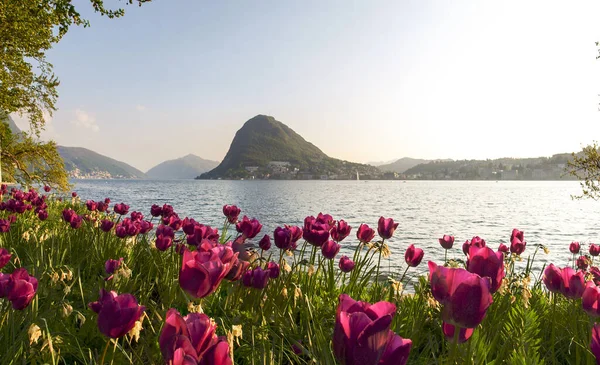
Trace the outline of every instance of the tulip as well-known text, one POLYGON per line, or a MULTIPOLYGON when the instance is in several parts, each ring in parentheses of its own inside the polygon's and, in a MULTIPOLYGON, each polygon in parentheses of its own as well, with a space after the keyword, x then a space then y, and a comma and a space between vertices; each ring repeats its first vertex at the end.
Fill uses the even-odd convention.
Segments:
POLYGON ((247 287, 252 287, 253 270, 247 270, 242 276, 242 284, 247 287))
POLYGON ((336 224, 331 231, 331 237, 334 241, 339 242, 340 242, 346 238, 350 234, 351 230, 351 226, 348 225, 344 220, 340 220, 336 224))
POLYGON ((471 246, 469 252, 469 257, 467 261, 467 269, 469 272, 477 274, 482 277, 489 277, 491 281, 490 293, 495 293, 500 287, 505 274, 504 269, 504 256, 502 252, 495 252, 488 247, 479 248, 475 246, 471 246))
POLYGON ((342 365, 365 364, 378 364, 387 347, 390 336, 389 328, 397 307, 391 303, 383 301, 372 304, 356 301, 346 294, 340 294, 333 334, 333 350, 336 358, 342 365))
POLYGON ((285 250, 289 250, 292 246, 292 231, 288 228, 277 227, 274 231, 273 235, 275 244, 279 249, 285 250))
POLYGON ((49 192, 51 191, 51 187, 47 185, 45 185, 44 188, 43 188, 45 192, 49 192))
POLYGON ((151 214, 153 217, 157 217, 162 215, 162 208, 159 206, 155 204, 153 204, 150 210, 151 214))
MULTIPOLYGON (((454 325, 444 322, 442 326, 443 331, 444 335, 448 341, 454 341, 455 331, 456 327, 454 325)), ((463 343, 467 341, 472 335, 474 331, 474 328, 460 328, 458 336, 458 343, 463 343)))
POLYGON ((95 211, 97 208, 97 203, 93 200, 87 200, 86 202, 86 206, 89 211, 95 211))
POLYGON ((182 318, 179 312, 174 309, 169 309, 166 316, 165 323, 161 331, 159 338, 159 346, 164 359, 166 363, 170 363, 178 349, 184 350, 186 355, 191 356, 194 360, 195 365, 198 358, 203 356, 217 342, 216 331, 216 324, 206 314, 200 313, 191 313, 182 318), (180 346, 185 343, 188 346, 180 346))
POLYGON ((71 193, 72 197, 72 198, 76 198, 78 196, 77 192, 73 192, 71 193))
POLYGON ((268 263, 267 268, 267 269, 270 273, 270 278, 275 279, 279 277, 280 273, 280 265, 272 261, 268 263))
POLYGON ((123 203, 118 203, 120 204, 115 204, 114 208, 114 212, 120 215, 127 215, 127 214, 129 210, 129 206, 123 203))
POLYGON ((125 238, 128 236, 127 229, 124 225, 120 223, 121 224, 117 224, 115 230, 115 235, 119 238, 125 238))
POLYGON ((71 209, 64 209, 62 212, 62 216, 64 221, 68 223, 70 223, 71 219, 76 213, 71 209))
POLYGON ((267 287, 268 281, 270 277, 270 272, 268 269, 264 270, 260 267, 256 267, 252 272, 252 287, 256 289, 263 289, 267 287))
POLYGON ((139 233, 141 234, 145 234, 149 232, 153 229, 153 224, 149 221, 144 220, 139 223, 139 233))
POLYGON ((32 276, 30 276, 25 268, 17 268, 8 278, 8 280, 5 285, 5 291, 6 297, 12 304, 13 309, 22 310, 28 306, 37 292, 38 282, 36 278, 32 276))
POLYGON ((599 362, 600 364, 600 323, 595 323, 592 329, 592 330, 590 346, 591 351, 596 358, 597 365, 599 362))
POLYGON ((393 235, 395 231, 399 224, 394 222, 393 218, 384 218, 383 216, 379 218, 378 225, 378 235, 384 239, 390 239, 393 235))
POLYGON ((454 237, 449 235, 443 235, 443 237, 438 239, 440 244, 443 248, 447 250, 452 248, 453 246, 454 241, 454 237))
POLYGON ((224 215, 227 219, 230 224, 234 224, 237 222, 241 209, 234 205, 224 205, 223 208, 223 213, 224 215))
POLYGON ((163 217, 167 217, 171 216, 174 212, 174 210, 172 206, 168 204, 164 204, 162 208, 161 207, 162 212, 161 212, 163 217))
POLYGON ((238 258, 238 259, 233 263, 231 268, 225 277, 227 280, 232 281, 236 281, 240 279, 242 277, 243 273, 247 271, 250 264, 250 262, 248 261, 242 260, 238 258))
POLYGON ((155 240, 155 247, 160 251, 165 251, 170 247, 172 246, 172 238, 167 236, 162 235, 158 235, 155 240))
POLYGON ((7 288, 10 277, 10 274, 8 274, 0 273, 0 298, 2 298, 6 297, 7 293, 7 288))
POLYGON ((142 221, 144 217, 142 213, 140 212, 135 211, 130 214, 130 216, 132 221, 136 221, 138 222, 142 221))
POLYGON ((114 226, 114 222, 108 219, 103 219, 100 226, 101 230, 105 232, 109 232, 113 227, 114 226))
POLYGON ((510 239, 511 243, 513 239, 516 238, 521 241, 524 241, 524 235, 523 231, 521 231, 515 228, 515 229, 512 230, 510 239))
POLYGON ((390 330, 389 333, 389 338, 386 347, 378 364, 381 365, 403 365, 407 362, 412 345, 412 341, 409 339, 404 339, 390 330))
POLYGON ((318 220, 312 216, 307 216, 304 221, 303 234, 303 238, 309 243, 317 247, 321 247, 329 238, 330 234, 329 230, 330 228, 328 224, 318 220))
POLYGON ((569 246, 569 251, 573 254, 578 254, 580 251, 580 243, 578 242, 572 242, 569 246))
POLYGON ((566 267, 561 270, 561 282, 560 291, 565 297, 570 298, 581 298, 582 295, 585 288, 585 279, 583 271, 576 272, 571 267, 566 267))
POLYGON ((552 292, 560 292, 561 288, 562 280, 562 270, 551 263, 552 264, 548 265, 544 271, 543 279, 542 279, 548 290, 552 292))
POLYGON ((105 272, 110 275, 114 274, 116 270, 120 267, 123 262, 123 257, 118 260, 110 259, 105 262, 105 272))
POLYGON ((301 237, 302 239, 303 232, 302 228, 297 226, 293 226, 285 225, 283 226, 288 229, 290 231, 291 235, 292 247, 293 245, 295 249, 295 244, 301 237))
POLYGON ((107 291, 101 288, 99 301, 87 304, 92 310, 98 314, 98 319, 97 321, 100 332, 106 336, 114 339, 122 337, 132 329, 140 318, 146 307, 140 306, 134 296, 130 294, 122 294, 118 295, 115 291, 107 291))
POLYGON ((11 254, 8 250, 4 248, 0 248, 0 269, 4 267, 9 262, 12 255, 11 254))
POLYGON ((217 342, 208 349, 201 358, 198 363, 198 365, 233 365, 233 361, 230 357, 230 351, 228 343, 226 338, 221 336, 222 337, 218 337, 217 342))
POLYGON ((583 310, 591 316, 596 317, 600 317, 600 288, 591 281, 589 281, 586 286, 582 294, 582 304, 583 310))
POLYGON ((212 250, 206 252, 186 250, 183 255, 183 261, 179 276, 179 282, 182 289, 195 298, 203 298, 213 293, 218 287, 223 279, 229 271, 233 263, 231 259, 237 258, 238 254, 234 254, 231 248, 223 246, 212 248, 212 250))
POLYGON ((168 218, 168 223, 167 223, 173 230, 178 231, 182 226, 182 221, 175 213, 168 218))
POLYGON ((471 240, 466 240, 462 247, 463 253, 466 255, 468 255, 470 247, 473 246, 481 248, 486 246, 486 241, 478 236, 474 236, 471 240))
POLYGON ((259 246, 261 250, 266 251, 270 249, 271 245, 271 240, 269 235, 265 234, 261 240, 259 242, 259 246))
POLYGON ((198 246, 202 244, 202 242, 207 241, 213 243, 217 243, 219 239, 218 229, 214 229, 206 225, 198 224, 194 226, 194 233, 187 236, 187 244, 194 246, 198 246))
POLYGON ((10 220, 4 219, 0 219, 0 233, 5 233, 9 231, 11 223, 10 220))
POLYGON ((501 243, 498 248, 498 252, 501 252, 505 254, 508 254, 510 251, 509 247, 502 243, 501 243))
POLYGON ((236 230, 241 233, 245 238, 250 239, 256 237, 262 228, 262 224, 258 220, 254 218, 250 219, 245 215, 242 220, 236 224, 236 230))
POLYGON ((340 259, 339 263, 339 267, 341 271, 346 273, 351 271, 354 269, 355 265, 355 263, 350 259, 346 256, 342 256, 340 259))
POLYGON ((585 271, 587 268, 589 264, 588 258, 585 256, 580 256, 576 261, 576 265, 578 269, 583 270, 585 271))
POLYGON ((45 221, 48 217, 48 212, 45 210, 39 210, 37 214, 38 218, 42 221, 45 221))
POLYGON ((82 218, 79 216, 75 214, 71 217, 70 224, 73 229, 77 229, 81 227, 82 223, 82 218))
POLYGON ((510 249, 511 252, 516 254, 517 255, 521 255, 524 251, 526 247, 526 242, 525 242, 521 240, 517 237, 516 237, 512 239, 510 249))
POLYGON ((100 202, 96 202, 96 207, 97 211, 102 212, 106 212, 108 209, 108 204, 106 203, 100 202))
POLYGON ((600 255, 600 245, 597 245, 592 243, 589 248, 589 252, 591 256, 596 256, 600 255))
POLYGON ((336 241, 332 240, 328 240, 321 248, 322 255, 326 258, 329 259, 334 259, 335 257, 338 253, 341 247, 336 241))
POLYGON ((405 261, 409 267, 416 267, 420 264, 422 259, 424 255, 424 251, 422 249, 418 248, 415 247, 412 243, 408 248, 405 253, 405 261))
POLYGON ((110 204, 111 200, 111 199, 107 197, 106 199, 105 197, 104 203, 106 204, 110 204))
POLYGON ((182 222, 182 226, 183 232, 187 235, 193 235, 195 226, 198 224, 195 220, 187 217, 186 216, 182 222))
POLYGON ((430 276, 429 278, 433 297, 444 306, 442 313, 442 317, 444 321, 453 325, 464 328, 474 328, 481 323, 486 313, 487 309, 493 301, 490 291, 490 279, 481 277, 462 268, 448 268, 437 265, 430 260, 429 265, 430 276))
POLYGON ((375 235, 375 231, 372 229, 366 224, 361 224, 358 229, 357 232, 357 239, 362 243, 368 243, 372 241, 375 235))

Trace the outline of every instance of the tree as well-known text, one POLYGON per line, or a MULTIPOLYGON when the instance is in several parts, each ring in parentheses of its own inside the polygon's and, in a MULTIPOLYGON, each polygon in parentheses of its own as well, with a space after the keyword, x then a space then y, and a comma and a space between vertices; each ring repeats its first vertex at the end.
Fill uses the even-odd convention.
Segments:
MULTIPOLYGON (((28 115, 32 131, 38 136, 44 125, 44 111, 52 115, 58 95, 57 88, 59 81, 52 71, 52 64, 46 60, 46 51, 63 38, 71 26, 89 26, 89 21, 82 18, 80 14, 70 0, 0 0, 0 109, 8 114, 15 113, 28 115)), ((114 10, 106 9, 102 0, 89 0, 95 11, 110 18, 116 18, 125 14, 122 8, 114 10)), ((140 5, 151 0, 125 0, 126 5, 136 3, 140 5)))
POLYGON ((573 195, 572 198, 577 199, 590 198, 596 200, 600 200, 600 146, 598 146, 597 142, 593 142, 593 144, 587 146, 579 153, 572 153, 572 159, 568 161, 566 170, 568 174, 575 177, 580 180, 580 185, 582 189, 582 195, 573 195))

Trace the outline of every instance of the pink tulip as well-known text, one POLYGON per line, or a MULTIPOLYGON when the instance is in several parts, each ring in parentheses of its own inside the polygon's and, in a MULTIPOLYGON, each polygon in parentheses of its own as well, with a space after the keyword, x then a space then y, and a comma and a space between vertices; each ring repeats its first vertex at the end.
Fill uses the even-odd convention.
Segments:
POLYGON ((122 337, 126 334, 135 326, 135 322, 138 321, 146 307, 139 306, 135 297, 130 294, 122 294, 118 295, 113 291, 108 292, 101 288, 99 301, 87 304, 91 309, 99 315, 97 321, 100 332, 106 336, 112 338, 118 338, 122 337))
POLYGON ((8 250, 4 248, 0 248, 0 269, 4 267, 9 262, 12 255, 11 254, 8 250))
POLYGON ((236 230, 241 233, 245 238, 250 239, 256 237, 262 228, 262 224, 258 220, 254 218, 250 219, 246 216, 244 216, 243 219, 236 224, 236 230))
POLYGON ((312 216, 307 216, 304 221, 303 234, 303 238, 309 243, 317 247, 321 247, 329 239, 330 233, 330 228, 328 224, 312 216))
POLYGON ((267 270, 269 270, 270 274, 270 278, 275 279, 279 277, 280 275, 280 265, 272 261, 270 262, 269 262, 267 266, 267 270))
POLYGON ((453 246, 454 241, 454 237, 449 235, 443 235, 443 237, 438 239, 441 246, 445 249, 451 249, 453 246))
POLYGON ((334 259, 335 257, 338 253, 341 247, 336 241, 332 240, 327 240, 329 241, 325 242, 321 248, 322 255, 326 258, 329 259, 334 259))
POLYGON ((487 309, 493 301, 490 291, 491 281, 489 278, 483 278, 476 274, 471 273, 464 269, 460 268, 448 268, 437 265, 430 260, 429 265, 430 276, 429 278, 433 297, 444 306, 442 313, 442 317, 445 322, 464 328, 474 328, 481 323, 486 313, 487 309))
MULTIPOLYGON (((455 332, 456 328, 454 325, 444 322, 442 326, 443 331, 444 335, 448 341, 454 341, 455 332)), ((474 331, 474 328, 460 328, 458 336, 458 343, 463 343, 467 341, 472 335, 474 331)))
POLYGON ((462 247, 463 253, 466 255, 468 255, 470 247, 474 246, 479 248, 486 247, 486 241, 478 236, 474 236, 471 240, 466 240, 462 247))
POLYGON ((153 204, 150 210, 151 214, 151 216, 156 217, 157 217, 161 216, 163 212, 161 207, 155 204, 153 204))
POLYGON ((339 242, 340 242, 346 238, 350 234, 351 230, 351 226, 350 226, 343 220, 339 220, 336 225, 335 225, 331 231, 331 237, 334 241, 339 242))
POLYGON ((504 254, 508 254, 510 251, 509 247, 502 243, 501 243, 498 248, 498 251, 504 253, 504 254))
POLYGON ((233 365, 233 361, 230 357, 230 352, 228 343, 226 337, 220 336, 217 340, 216 344, 209 348, 199 361, 197 365, 233 365))
POLYGON ((475 246, 471 246, 469 253, 469 257, 467 261, 467 269, 469 272, 477 274, 482 277, 489 277, 491 281, 490 293, 495 293, 500 287, 505 274, 504 269, 504 256, 502 252, 495 252, 488 247, 479 248, 475 246))
POLYGON ((600 317, 600 288, 591 281, 589 281, 586 285, 582 295, 582 304, 583 310, 591 316, 596 317, 600 317))
POLYGON ((233 263, 230 270, 229 271, 225 277, 227 280, 231 281, 235 281, 239 280, 242 276, 244 272, 246 272, 250 264, 250 262, 243 260, 242 260, 238 257, 233 263))
POLYGON ((105 262, 105 272, 110 275, 114 274, 119 267, 120 267, 123 262, 123 257, 118 260, 110 259, 105 262))
POLYGON ((339 263, 339 267, 341 271, 347 273, 353 270, 355 266, 355 264, 351 259, 346 256, 342 256, 340 259, 339 263))
POLYGON ((547 266, 545 270, 544 269, 543 281, 549 291, 554 292, 560 292, 561 288, 562 280, 562 270, 551 263, 551 264, 547 266))
POLYGON ((97 208, 97 203, 93 200, 87 200, 86 202, 86 206, 89 211, 95 211, 97 208))
POLYGON ((232 249, 226 246, 213 247, 208 252, 186 250, 183 255, 183 261, 179 276, 179 282, 182 289, 195 298, 203 298, 213 293, 218 287, 223 279, 228 273, 233 264, 232 260, 237 257, 238 253, 234 254, 232 249))
POLYGON ((573 254, 578 254, 580 251, 580 243, 578 242, 572 242, 569 246, 569 251, 573 254))
POLYGON ((114 212, 120 215, 127 215, 127 214, 129 210, 129 206, 123 203, 118 203, 120 204, 115 204, 114 208, 114 212))
POLYGON ((422 260, 424 255, 424 251, 422 249, 418 248, 415 247, 412 243, 407 249, 405 253, 405 261, 409 267, 416 267, 420 264, 422 260))
POLYGON ((561 284, 560 291, 565 297, 570 298, 581 298, 582 295, 585 288, 585 279, 583 271, 576 272, 571 267, 566 267, 561 269, 561 277, 562 279, 561 284))
POLYGON ((10 220, 4 219, 0 219, 0 233, 5 233, 9 231, 10 229, 11 224, 10 220))
POLYGON ((360 242, 364 243, 368 243, 372 241, 375 235, 375 231, 372 229, 366 224, 361 224, 358 229, 357 232, 357 238, 360 242))
POLYGON ((598 364, 600 364, 600 323, 595 323, 592 329, 592 334, 591 338, 590 347, 591 351, 596 358, 597 365, 598 364))
POLYGON ((27 307, 37 292, 38 282, 36 278, 32 276, 30 276, 25 268, 18 268, 8 277, 8 281, 6 283, 5 290, 6 298, 12 303, 12 307, 17 310, 21 310, 27 307))
POLYGON ((383 216, 379 218, 378 225, 378 235, 384 239, 390 239, 393 235, 399 224, 400 223, 395 223, 393 219, 391 218, 384 218, 383 216))
POLYGON ((82 219, 81 217, 77 215, 73 215, 71 218, 70 224, 73 229, 77 229, 81 227, 82 223, 82 219))
POLYGON ((589 252, 591 256, 596 256, 600 255, 600 245, 597 245, 592 243, 589 248, 589 252))
POLYGON ((223 213, 224 215, 227 219, 230 224, 234 224, 237 222, 241 209, 234 205, 224 205, 223 208, 223 213))
POLYGON ((404 339, 390 330, 387 344, 378 365, 403 365, 407 362, 410 352, 412 345, 412 341, 409 339, 404 339))
POLYGON ((105 232, 109 232, 112 228, 114 226, 114 222, 108 219, 103 219, 100 226, 101 230, 105 232))
POLYGON ((581 257, 577 258, 576 263, 577 268, 581 270, 586 270, 589 264, 588 262, 588 258, 585 256, 579 256, 581 257))

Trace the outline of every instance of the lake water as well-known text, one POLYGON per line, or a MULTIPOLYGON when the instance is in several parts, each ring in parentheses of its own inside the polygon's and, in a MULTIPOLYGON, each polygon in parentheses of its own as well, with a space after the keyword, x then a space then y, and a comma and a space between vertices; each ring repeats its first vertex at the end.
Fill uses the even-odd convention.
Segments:
MULTIPOLYGON (((124 202, 147 215, 152 204, 171 204, 182 218, 188 216, 202 223, 221 228, 223 220, 222 209, 223 204, 234 204, 242 208, 242 213, 260 220, 263 225, 263 233, 271 234, 277 226, 285 224, 302 225, 304 217, 322 212, 331 214, 336 219, 344 219, 354 228, 342 252, 349 253, 355 245, 355 230, 361 222, 376 228, 379 216, 391 217, 400 223, 395 235, 389 242, 392 255, 390 264, 394 269, 404 264, 404 250, 412 243, 425 250, 424 263, 428 260, 442 261, 444 253, 436 240, 444 234, 452 234, 457 238, 450 257, 463 258, 461 247, 465 240, 477 235, 485 239, 489 246, 496 250, 500 242, 507 243, 513 227, 524 231, 528 247, 524 255, 533 254, 533 245, 540 243, 550 248, 550 254, 546 255, 540 250, 536 259, 538 267, 548 262, 566 266, 570 257, 568 246, 571 241, 600 242, 600 202, 571 200, 570 195, 580 193, 579 183, 574 181, 406 181, 269 181, 224 181, 190 180, 157 181, 147 180, 75 180, 75 189, 83 199, 100 200, 110 196, 112 203, 124 202)), ((423 263, 417 271, 425 273, 427 266, 423 263)))

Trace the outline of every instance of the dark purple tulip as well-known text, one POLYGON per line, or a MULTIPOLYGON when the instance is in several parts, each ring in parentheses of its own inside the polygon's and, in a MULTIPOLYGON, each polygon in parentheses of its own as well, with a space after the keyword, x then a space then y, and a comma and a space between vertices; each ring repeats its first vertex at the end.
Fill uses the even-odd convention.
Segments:
POLYGON ((234 224, 237 222, 241 209, 234 205, 224 205, 223 208, 223 213, 224 215, 227 219, 230 224, 234 224))
POLYGON ((573 254, 578 254, 580 251, 580 243, 578 242, 572 242, 569 246, 569 251, 573 254))
POLYGON ((105 269, 106 273, 110 275, 115 273, 115 272, 121 265, 123 261, 123 257, 118 260, 110 259, 105 262, 105 269))
POLYGON ((9 274, 5 274, 0 272, 0 298, 2 298, 6 297, 7 293, 7 288, 10 277, 10 275, 9 274))
POLYGON ((346 294, 340 294, 333 335, 333 349, 335 357, 342 365, 353 365, 378 364, 387 346, 390 335, 389 328, 397 307, 391 303, 383 301, 373 304, 356 301, 346 294))
POLYGON ((97 211, 102 212, 106 212, 108 209, 108 204, 101 202, 96 202, 96 207, 97 211))
POLYGON ((392 331, 390 329, 388 341, 385 349, 380 361, 379 361, 378 365, 403 365, 407 362, 410 352, 412 345, 412 341, 409 339, 404 339, 392 331))
POLYGON ((45 221, 48 217, 48 212, 45 210, 39 210, 37 214, 38 218, 42 221, 45 221))
POLYGON ((97 203, 93 200, 87 200, 86 202, 86 206, 89 211, 95 211, 97 208, 97 203))
POLYGON ((258 220, 254 218, 250 219, 246 216, 244 216, 243 219, 236 224, 236 230, 241 233, 245 238, 250 239, 256 237, 262 228, 262 224, 258 220))
POLYGON ((141 212, 133 211, 130 215, 132 221, 137 222, 135 221, 139 222, 142 221, 144 217, 142 213, 141 212))
POLYGON ((224 336, 220 336, 215 344, 208 349, 203 356, 199 359, 198 365, 233 365, 233 361, 230 357, 230 351, 229 346, 227 340, 224 336))
POLYGON ((288 228, 277 227, 274 231, 274 236, 273 234, 275 244, 279 249, 288 250, 292 247, 292 231, 288 228))
POLYGON ((182 226, 183 232, 187 235, 193 235, 195 226, 198 224, 195 220, 187 217, 186 216, 182 222, 182 226))
POLYGON ((174 210, 172 206, 168 204, 164 204, 162 208, 162 216, 165 217, 170 217, 173 213, 174 215, 174 210))
POLYGON ((152 230, 153 228, 153 224, 149 221, 144 220, 139 223, 139 233, 141 234, 145 234, 152 230))
POLYGON ((579 256, 581 257, 577 258, 576 263, 577 268, 581 270, 586 270, 589 264, 588 258, 585 256, 579 256))
POLYGON ((561 288, 562 280, 562 270, 551 263, 551 264, 547 266, 545 270, 544 269, 543 281, 549 291, 554 292, 560 292, 561 288))
POLYGON ((81 227, 82 223, 82 218, 79 216, 75 214, 71 217, 70 224, 73 229, 77 229, 81 227))
POLYGON ((454 237, 450 235, 443 235, 443 237, 439 239, 439 242, 441 246, 445 249, 451 249, 453 246, 454 241, 454 237))
POLYGON ((303 238, 309 243, 315 246, 320 247, 329 239, 330 234, 329 230, 330 228, 328 224, 321 222, 312 216, 307 216, 304 221, 303 234, 303 238))
MULTIPOLYGON (((447 340, 452 342, 454 341, 455 331, 456 327, 454 325, 444 322, 442 326, 443 332, 447 340)), ((463 343, 467 341, 472 335, 474 331, 474 328, 460 328, 458 339, 458 343, 463 343)))
POLYGON ((285 227, 286 228, 290 230, 291 236, 292 245, 295 249, 295 243, 301 238, 303 234, 302 229, 301 227, 295 226, 284 225, 285 227))
POLYGON ((49 192, 51 191, 51 187, 47 185, 45 185, 44 188, 43 188, 45 192, 49 192))
POLYGON ((178 231, 182 226, 183 221, 174 213, 170 217, 166 218, 163 218, 163 223, 166 219, 169 221, 164 224, 168 224, 173 230, 178 231))
POLYGON ((242 284, 247 287, 252 287, 253 270, 247 270, 242 276, 242 284))
POLYGON ((38 285, 38 280, 34 277, 29 275, 25 268, 18 268, 10 275, 6 284, 5 293, 6 291, 6 298, 12 303, 12 307, 17 310, 21 310, 27 307, 32 300, 36 293, 38 285))
POLYGON ((393 235, 399 224, 400 223, 395 223, 393 219, 391 218, 384 218, 383 216, 379 218, 378 225, 378 235, 384 239, 390 239, 393 235))
POLYGON ((448 268, 436 265, 433 261, 429 261, 430 281, 431 290, 434 298, 444 306, 442 313, 442 319, 446 322, 462 328, 474 328, 482 322, 488 308, 493 301, 490 291, 490 284, 491 280, 469 272, 461 268, 448 268))
POLYGON ((9 231, 11 223, 10 220, 6 219, 0 219, 0 233, 5 233, 9 231))
POLYGON ((225 277, 227 280, 232 281, 236 281, 240 279, 242 277, 243 273, 247 271, 250 265, 250 261, 241 260, 238 255, 238 259, 236 259, 231 268, 225 277))
POLYGON ((234 258, 237 258, 237 254, 234 254, 232 249, 226 246, 217 246, 206 252, 186 250, 183 255, 183 261, 179 276, 179 282, 182 289, 195 298, 203 298, 213 293, 218 287, 223 279, 227 274, 233 264, 234 258))
POLYGON ((70 223, 72 216, 76 214, 72 209, 64 209, 62 212, 62 216, 65 222, 70 223))
POLYGON ((280 265, 272 261, 268 263, 267 268, 267 269, 270 273, 270 278, 275 279, 279 277, 280 275, 280 265))
POLYGON ((341 271, 346 273, 351 271, 354 269, 355 265, 355 264, 351 259, 346 256, 342 256, 340 259, 339 263, 339 267, 341 271))
POLYGON ((596 256, 600 255, 600 245, 597 245, 592 243, 589 248, 589 252, 591 256, 596 256))
POLYGON ((332 240, 329 240, 323 244, 321 248, 321 252, 324 257, 328 259, 334 259, 335 257, 338 253, 341 247, 336 241, 332 240))
POLYGON ((498 248, 499 253, 500 252, 503 252, 504 254, 508 254, 510 251, 509 247, 502 243, 501 243, 498 248))
POLYGON ((4 267, 9 262, 12 255, 11 254, 8 250, 4 248, 0 248, 0 269, 4 267))
POLYGON ((130 294, 122 294, 118 295, 115 291, 107 291, 101 288, 99 301, 87 304, 92 310, 98 314, 98 327, 101 333, 110 338, 118 338, 122 337, 126 334, 135 326, 135 322, 139 320, 146 307, 140 306, 134 296, 130 294))
POLYGON ((127 229, 122 223, 120 223, 116 225, 115 231, 115 235, 119 238, 125 238, 128 236, 127 229))
POLYGON ((339 220, 336 225, 335 225, 331 231, 331 237, 334 241, 339 242, 343 240, 347 237, 348 237, 351 231, 351 226, 350 226, 343 220, 339 220))
POLYGON ((172 244, 172 238, 163 235, 159 235, 156 237, 155 244, 156 248, 161 251, 166 251, 172 244))
POLYGON ((105 197, 104 203, 108 205, 109 203, 110 205, 111 199, 107 197, 106 199, 105 197))
POLYGON ((591 351, 596 358, 597 365, 599 362, 600 364, 600 323, 595 323, 591 331, 592 332, 591 337, 590 347, 591 351))
POLYGON ((252 272, 252 287, 256 289, 262 289, 266 288, 267 285, 270 277, 270 271, 268 270, 264 270, 260 267, 256 267, 252 272))
POLYGON ((491 280, 490 292, 495 293, 500 287, 505 274, 504 269, 504 254, 501 252, 495 252, 488 247, 479 248, 475 246, 471 246, 469 252, 469 257, 467 261, 467 269, 469 272, 477 274, 482 277, 489 277, 491 280))
POLYGON ((113 227, 114 226, 114 222, 108 219, 103 219, 100 226, 101 230, 105 232, 109 232, 113 227))
POLYGON ((424 251, 422 249, 418 248, 415 247, 412 243, 407 249, 405 253, 405 261, 409 267, 416 267, 420 264, 422 260, 424 255, 424 251))
POLYGON ((168 237, 173 238, 175 237, 175 233, 173 229, 169 226, 163 225, 162 224, 157 227, 156 234, 157 236, 162 235, 168 237))
POLYGON ((262 250, 266 251, 270 249, 271 245, 271 240, 269 235, 265 234, 261 240, 259 242, 259 246, 262 250))
POLYGON ((114 212, 120 215, 127 215, 127 214, 129 210, 129 206, 123 203, 119 203, 114 205, 114 212))
POLYGON ((159 206, 155 204, 153 204, 150 210, 151 214, 151 216, 156 217, 157 217, 161 216, 163 212, 162 211, 162 207, 159 206))
POLYGON ((78 196, 77 192, 72 192, 71 194, 73 198, 76 198, 78 196))

